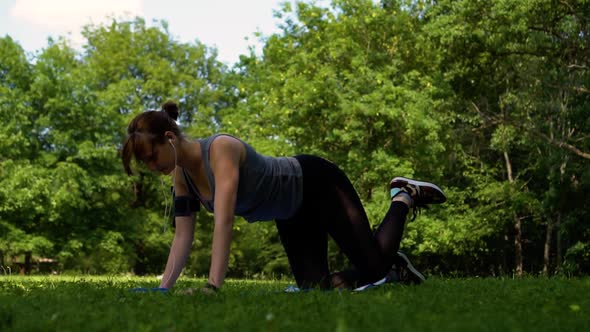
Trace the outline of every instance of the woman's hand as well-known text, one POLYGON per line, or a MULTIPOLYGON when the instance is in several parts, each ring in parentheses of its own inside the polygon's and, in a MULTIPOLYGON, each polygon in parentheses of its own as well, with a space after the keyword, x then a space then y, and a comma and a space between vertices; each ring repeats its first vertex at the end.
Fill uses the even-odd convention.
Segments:
POLYGON ((219 289, 208 283, 204 286, 199 288, 189 288, 179 291, 180 294, 188 295, 192 295, 199 294, 199 293, 209 295, 213 295, 217 293, 218 290, 219 289))

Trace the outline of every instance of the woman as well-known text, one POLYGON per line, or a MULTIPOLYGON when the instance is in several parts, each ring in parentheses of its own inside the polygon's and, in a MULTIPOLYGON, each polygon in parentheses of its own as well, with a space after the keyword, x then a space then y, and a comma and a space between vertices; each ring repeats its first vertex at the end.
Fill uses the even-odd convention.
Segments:
POLYGON ((174 102, 165 102, 162 111, 147 111, 131 120, 123 150, 123 163, 128 175, 132 174, 130 163, 133 157, 147 165, 151 171, 173 175, 176 231, 160 287, 166 290, 174 285, 186 263, 193 239, 196 212, 200 203, 215 216, 210 270, 206 289, 217 290, 223 285, 228 263, 234 215, 242 216, 249 222, 274 220, 296 281, 299 288, 353 288, 382 283, 391 278, 391 271, 404 270, 412 281, 419 282, 425 279, 411 264, 405 255, 398 252, 406 216, 410 208, 414 208, 414 216, 418 207, 447 200, 444 194, 435 184, 396 177, 390 182, 392 200, 389 210, 373 235, 361 201, 346 175, 334 164, 317 156, 303 155, 292 157, 270 157, 259 154, 245 142, 228 135, 215 135, 197 141, 187 139, 177 127, 178 107, 174 102), (327 234, 333 238, 354 266, 351 270, 330 274, 327 255, 327 234))

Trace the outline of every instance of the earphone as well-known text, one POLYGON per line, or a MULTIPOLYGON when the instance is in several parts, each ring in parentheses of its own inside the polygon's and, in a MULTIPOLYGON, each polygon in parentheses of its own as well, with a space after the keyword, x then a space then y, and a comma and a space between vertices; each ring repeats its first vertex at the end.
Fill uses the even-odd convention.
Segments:
MULTIPOLYGON (((172 199, 172 203, 169 204, 169 202, 166 198, 165 187, 164 183, 161 177, 160 177, 162 188, 163 195, 165 203, 164 224, 162 234, 166 233, 168 226, 168 220, 170 217, 171 212, 174 207, 173 202, 175 194, 175 186, 177 159, 177 153, 175 145, 173 143, 170 137, 168 140, 174 151, 175 169, 174 167, 172 178, 172 189, 171 193, 172 199)), ((174 272, 174 266, 175 256, 172 262, 173 264, 170 273, 174 272)), ((165 283, 170 279, 171 275, 169 275, 167 280, 165 280, 165 283)), ((171 255, 174 255, 173 251, 171 255)))
POLYGON ((173 185, 172 193, 175 194, 175 179, 176 175, 177 159, 177 153, 175 145, 173 143, 171 138, 168 139, 168 140, 174 151, 175 161, 175 167, 173 171, 172 181, 173 185))
MULTIPOLYGON (((169 208, 168 200, 166 199, 165 188, 162 178, 161 179, 160 177, 163 190, 163 194, 165 202, 165 210, 164 217, 165 219, 164 224, 163 233, 165 233, 167 229, 167 221, 170 217, 171 211, 173 208, 173 203, 171 203, 169 208)), ((177 153, 175 145, 173 143, 171 138, 169 138, 168 141, 172 147, 174 151, 175 169, 174 167, 172 178, 172 189, 171 193, 172 199, 173 201, 175 194, 175 183, 176 175, 177 157, 177 153)))

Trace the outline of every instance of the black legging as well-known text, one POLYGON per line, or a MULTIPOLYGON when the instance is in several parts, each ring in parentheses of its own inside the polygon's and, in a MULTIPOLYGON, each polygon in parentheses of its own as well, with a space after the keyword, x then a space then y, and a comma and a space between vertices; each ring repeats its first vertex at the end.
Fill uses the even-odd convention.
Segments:
POLYGON ((303 176, 303 202, 297 213, 289 219, 276 221, 276 225, 293 273, 299 287, 306 288, 316 287, 331 288, 332 284, 328 263, 328 234, 332 237, 353 265, 355 269, 342 274, 341 278, 347 278, 346 282, 356 286, 376 281, 384 277, 390 270, 399 245, 408 208, 402 202, 394 202, 382 223, 375 234, 372 233, 369 222, 359 197, 346 175, 334 164, 319 157, 307 155, 300 155, 295 157, 301 165, 303 176))

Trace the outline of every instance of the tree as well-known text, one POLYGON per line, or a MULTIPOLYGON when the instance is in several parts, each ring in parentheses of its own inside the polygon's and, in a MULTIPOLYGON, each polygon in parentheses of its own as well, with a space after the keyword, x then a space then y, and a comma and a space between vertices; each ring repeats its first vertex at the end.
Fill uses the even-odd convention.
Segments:
MULTIPOLYGON (((522 218, 533 213, 529 221, 542 220, 548 225, 545 240, 545 261, 547 262, 555 211, 561 211, 560 203, 544 193, 570 191, 575 183, 564 183, 560 181, 546 181, 546 175, 560 172, 542 160, 548 156, 552 159, 568 151, 571 156, 586 158, 587 143, 583 140, 589 130, 585 122, 571 122, 573 118, 579 118, 580 107, 587 109, 584 84, 587 80, 587 66, 583 61, 588 46, 586 17, 589 9, 588 4, 580 2, 537 1, 441 1, 430 7, 425 17, 429 22, 427 29, 430 40, 443 54, 439 64, 464 107, 452 110, 460 121, 467 121, 464 132, 459 126, 458 137, 464 137, 463 146, 471 146, 471 153, 484 163, 499 166, 502 159, 504 166, 503 177, 522 194, 530 193, 532 200, 525 210, 514 209, 516 273, 522 274, 522 218), (470 129, 480 134, 475 145, 470 129), (547 142, 554 148, 547 148, 547 142), (485 149, 491 147, 491 154, 485 149), (557 184, 560 188, 550 187, 557 184)), ((556 163, 557 168, 564 167, 564 161, 556 163)), ((536 221, 527 227, 533 231, 536 221)))

